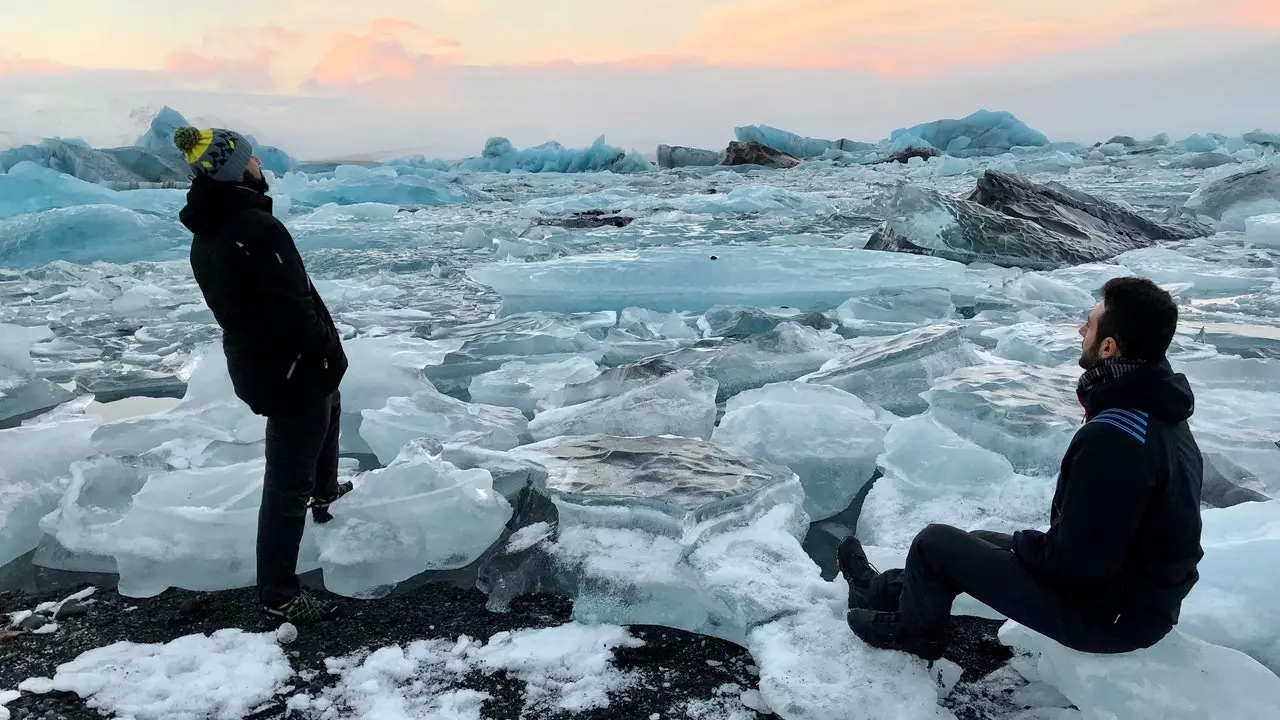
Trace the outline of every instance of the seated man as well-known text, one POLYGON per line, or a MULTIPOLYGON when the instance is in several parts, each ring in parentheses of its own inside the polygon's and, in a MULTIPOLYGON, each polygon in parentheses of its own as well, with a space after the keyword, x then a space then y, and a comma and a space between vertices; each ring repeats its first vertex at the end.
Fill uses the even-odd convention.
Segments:
POLYGON ((1200 559, 1202 457, 1187 424, 1195 403, 1185 376, 1173 372, 1165 356, 1175 332, 1178 310, 1170 295, 1147 279, 1128 277, 1108 281, 1080 334, 1083 339, 1078 396, 1086 414, 1062 461, 1047 532, 1023 529, 1012 536, 985 532, 968 533, 946 525, 929 525, 914 539, 903 570, 876 573, 855 537, 845 538, 838 551, 838 565, 851 586, 848 622, 855 634, 872 647, 904 650, 930 661, 943 657, 953 600, 965 592, 1011 619, 1076 650, 1095 653, 1121 653, 1151 646, 1165 636, 1178 621, 1181 603, 1198 579, 1197 566, 1200 559))

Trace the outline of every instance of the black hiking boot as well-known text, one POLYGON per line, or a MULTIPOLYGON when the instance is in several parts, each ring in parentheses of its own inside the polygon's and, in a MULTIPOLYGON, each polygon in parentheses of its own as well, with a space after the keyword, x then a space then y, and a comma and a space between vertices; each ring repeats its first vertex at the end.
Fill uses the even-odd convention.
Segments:
POLYGON ((341 607, 335 603, 318 597, 307 590, 303 588, 293 599, 282 605, 277 606, 263 605, 264 612, 273 619, 291 623, 295 625, 306 625, 320 622, 339 616, 342 612, 341 607))
POLYGON ((942 658, 947 644, 945 636, 929 637, 912 636, 902 629, 899 613, 881 612, 856 608, 850 610, 847 615, 848 624, 855 635, 868 645, 874 648, 907 652, 931 663, 942 658))
POLYGON ((836 554, 837 566, 840 572, 850 586, 863 590, 869 587, 871 581, 879 574, 877 569, 870 563, 860 542, 855 536, 851 535, 845 538, 839 543, 836 554))
POLYGON ((316 524, 323 524, 331 521, 333 517, 329 510, 329 506, 353 489, 353 483, 349 481, 339 483, 337 492, 333 495, 321 498, 312 498, 309 504, 311 508, 313 520, 316 524))

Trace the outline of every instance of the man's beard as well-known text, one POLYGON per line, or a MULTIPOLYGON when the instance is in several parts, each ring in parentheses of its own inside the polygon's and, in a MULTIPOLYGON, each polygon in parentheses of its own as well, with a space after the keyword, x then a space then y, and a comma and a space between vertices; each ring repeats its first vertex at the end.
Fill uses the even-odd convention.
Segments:
POLYGON ((1103 362, 1101 355, 1101 342, 1099 341, 1090 347, 1084 348, 1078 361, 1079 366, 1086 371, 1093 369, 1103 362))
POLYGON ((255 177, 247 171, 246 171, 240 184, 249 189, 265 194, 269 191, 270 187, 265 174, 255 177))

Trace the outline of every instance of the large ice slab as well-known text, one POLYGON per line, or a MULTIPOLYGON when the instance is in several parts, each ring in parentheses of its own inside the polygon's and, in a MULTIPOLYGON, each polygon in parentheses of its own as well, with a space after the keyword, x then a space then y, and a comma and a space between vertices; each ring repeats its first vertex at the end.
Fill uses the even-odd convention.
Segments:
POLYGON ((507 450, 522 443, 528 433, 528 423, 519 409, 467 403, 442 394, 434 389, 427 389, 408 397, 395 397, 388 400, 385 406, 379 409, 362 411, 361 435, 383 464, 391 463, 410 441, 421 438, 432 438, 440 442, 466 441, 494 450, 507 450))
POLYGON ((761 458, 792 469, 799 477, 805 491, 805 511, 814 522, 826 519, 844 510, 874 474, 888 424, 876 411, 859 398, 833 387, 788 381, 741 393, 728 400, 725 414, 712 436, 712 442, 742 454, 761 458))
POLYGON ((1280 248, 1280 212, 1250 217, 1245 222, 1245 239, 1248 243, 1259 246, 1275 248, 1280 248))
POLYGON ((993 361, 960 369, 935 381, 925 395, 932 417, 944 426, 982 447, 1004 456, 1016 470, 1051 474, 1057 470, 1067 446, 1084 419, 1075 392, 1079 371, 1073 368, 1033 366, 1021 363, 993 361))
POLYGON ((989 169, 979 180, 974 191, 962 199, 908 183, 901 184, 889 201, 888 219, 867 243, 867 249, 910 253, 947 258, 962 262, 981 262, 1032 269, 1048 269, 1108 259, 1126 251, 1151 245, 1159 241, 1192 238, 1210 234, 1210 229, 1193 222, 1157 223, 1113 202, 1053 183, 1039 185, 1015 176, 989 169))
POLYGON ((708 376, 719 383, 717 400, 723 401, 736 394, 772 383, 790 381, 816 371, 845 351, 837 335, 785 321, 772 330, 742 342, 716 346, 687 348, 662 356, 665 362, 708 376))
POLYGON ((463 342, 446 340, 434 341, 400 335, 358 337, 344 342, 343 347, 350 364, 340 387, 342 408, 341 447, 346 452, 371 452, 360 433, 363 411, 382 409, 392 397, 408 397, 417 393, 434 389, 422 371, 426 366, 438 364, 450 353, 458 349, 463 342))
MULTIPOLYGON (((255 538, 266 461, 257 460, 234 465, 151 474, 112 533, 105 548, 117 561, 120 575, 119 592, 128 597, 152 597, 171 587, 200 591, 224 590, 254 585, 256 574, 255 538)), ((312 527, 309 523, 297 565, 300 574, 319 567, 312 527)))
POLYGON ((515 361, 503 364, 499 369, 472 378, 469 388, 471 398, 475 402, 498 406, 518 408, 531 418, 550 395, 562 390, 567 385, 588 381, 598 376, 599 368, 590 358, 579 356, 558 362, 538 364, 515 361))
POLYGON ((922 415, 895 422, 884 439, 885 451, 878 460, 885 472, 868 493, 858 523, 858 535, 866 544, 894 548, 907 548, 918 532, 930 523, 945 523, 966 530, 1009 532, 1046 525, 1056 478, 1051 474, 1036 476, 1018 474, 1004 457, 964 439, 929 416, 922 415))
POLYGON ((513 512, 510 503, 494 489, 492 474, 483 469, 462 470, 439 458, 440 447, 433 441, 410 441, 390 466, 365 474, 353 491, 331 506, 336 520, 320 528, 317 539, 327 589, 351 597, 379 597, 389 592, 396 584, 425 571, 457 569, 471 564, 498 538, 513 512))
POLYGON ((135 496, 141 491, 150 475, 164 469, 139 461, 100 455, 71 464, 69 483, 54 510, 40 520, 40 528, 47 536, 38 549, 34 561, 38 566, 67 571, 101 573, 117 573, 116 561, 110 553, 114 537, 135 496))
POLYGON ((0 427, 15 424, 35 413, 49 410, 73 399, 74 395, 65 389, 42 378, 34 377, 35 368, 30 352, 33 344, 53 338, 49 326, 29 327, 0 323, 0 427))
POLYGON ((1156 717, 1168 720, 1200 720, 1204 718, 1270 718, 1280 706, 1280 678, 1244 653, 1196 640, 1176 629, 1151 648, 1121 655, 1101 655, 1076 652, 1011 621, 999 631, 1002 643, 1039 658, 1036 668, 1040 680, 1054 687, 1079 708, 1085 720, 1143 720, 1156 717))
POLYGON ((723 159, 723 152, 662 144, 657 149, 658 168, 669 169, 684 167, 702 167, 719 165, 723 159))
POLYGON ((183 399, 171 409, 156 414, 133 417, 104 424, 93 435, 94 449, 101 453, 118 457, 145 457, 178 469, 216 464, 229 464, 261 456, 265 435, 266 419, 255 415, 235 396, 223 352, 217 346, 206 346, 197 350, 189 363, 187 389, 183 399))
POLYGON ((331 176, 311 176, 298 172, 291 172, 276 180, 275 189, 295 201, 318 207, 332 203, 344 206, 365 203, 376 203, 406 206, 435 206, 463 204, 488 197, 475 190, 453 181, 453 176, 431 177, 413 174, 401 174, 394 168, 383 166, 371 169, 360 166, 344 165, 338 167, 331 176))
POLYGON ((855 294, 884 288, 948 287, 963 281, 963 266, 940 259, 834 248, 729 246, 712 248, 667 248, 575 256, 538 263, 499 263, 473 268, 469 276, 503 295, 503 314, 542 310, 569 312, 622 309, 633 306, 662 311, 675 310, 704 311, 716 305, 786 306, 805 310, 822 303, 834 308, 855 294))
POLYGON ((945 119, 893 131, 889 139, 896 140, 902 136, 915 136, 935 148, 957 155, 974 154, 985 154, 1006 151, 1014 147, 1033 147, 1050 145, 1046 135, 1032 129, 1009 112, 980 110, 964 118, 958 119, 945 119))
POLYGON ((718 383, 714 380, 683 370, 668 374, 652 383, 641 385, 620 395, 542 411, 528 424, 528 431, 537 441, 568 435, 612 435, 630 437, 653 435, 672 435, 709 440, 715 424, 718 383))
POLYGON ((20 427, 0 430, 0 457, 5 458, 0 465, 0 567, 35 548, 41 537, 39 523, 42 516, 54 509, 66 486, 69 465, 92 454, 90 437, 98 424, 96 417, 85 415, 84 410, 91 398, 86 397, 73 401, 39 417, 27 421, 20 427))
POLYGON ((819 370, 799 378, 805 382, 835 387, 899 415, 922 413, 928 406, 920 396, 938 378, 980 361, 976 351, 964 338, 964 326, 948 323, 927 326, 888 337, 859 338, 848 343, 846 352, 823 365, 819 370))
POLYGON ((1271 566, 1280 555, 1280 501, 1245 503, 1229 508, 1202 511, 1202 544, 1205 554, 1198 566, 1200 578, 1182 605, 1178 628, 1189 635, 1246 653, 1275 672, 1280 673, 1280 606, 1275 601, 1277 585, 1274 574, 1260 570, 1271 566))

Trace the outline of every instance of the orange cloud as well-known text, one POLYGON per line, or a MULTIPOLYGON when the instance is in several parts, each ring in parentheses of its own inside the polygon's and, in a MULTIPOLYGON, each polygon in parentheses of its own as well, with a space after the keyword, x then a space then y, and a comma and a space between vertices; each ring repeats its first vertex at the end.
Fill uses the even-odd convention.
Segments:
POLYGON ((460 56, 461 43, 457 39, 436 36, 417 24, 398 18, 378 18, 361 30, 336 32, 330 37, 328 47, 312 71, 309 84, 318 88, 328 88, 358 85, 385 79, 406 78, 435 65, 450 62, 460 56))
POLYGON ((1280 28, 1280 4, 1273 0, 1245 0, 1225 14, 1228 20, 1244 27, 1280 28))
POLYGON ((182 77, 184 86, 195 86, 203 89, 234 90, 252 92, 277 90, 277 86, 272 73, 273 65, 284 51, 294 46, 303 36, 298 33, 279 26, 265 26, 229 28, 205 38, 199 48, 183 48, 169 54, 164 60, 163 71, 182 77))

